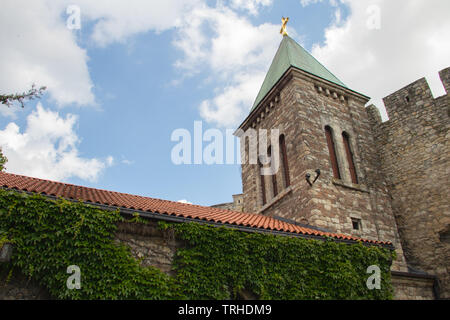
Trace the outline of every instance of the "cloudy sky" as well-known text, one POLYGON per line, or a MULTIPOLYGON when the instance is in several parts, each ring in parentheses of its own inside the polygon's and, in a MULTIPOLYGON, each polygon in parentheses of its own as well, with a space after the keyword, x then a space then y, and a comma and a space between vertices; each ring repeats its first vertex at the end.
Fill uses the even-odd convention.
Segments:
POLYGON ((6 167, 8 172, 172 200, 183 200, 204 205, 231 201, 231 195, 242 192, 239 165, 175 165, 171 159, 171 151, 176 143, 170 140, 174 130, 181 128, 193 133, 194 121, 202 121, 203 129, 216 128, 223 131, 235 128, 247 115, 282 38, 279 33, 281 16, 290 16, 288 30, 290 35, 352 89, 370 96, 386 118, 381 98, 422 77, 426 77, 436 97, 445 93, 436 72, 450 65, 450 0, 245 0, 171 0, 159 1, 137 0, 3 0, 0 15, 0 94, 26 91, 33 83, 49 87, 41 101, 30 101, 24 108, 0 106, 0 145, 9 160, 6 167))

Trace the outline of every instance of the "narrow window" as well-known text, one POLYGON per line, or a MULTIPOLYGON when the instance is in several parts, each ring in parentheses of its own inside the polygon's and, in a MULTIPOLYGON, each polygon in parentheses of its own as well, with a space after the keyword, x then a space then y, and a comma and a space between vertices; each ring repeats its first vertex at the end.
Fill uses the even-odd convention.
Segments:
POLYGON ((354 230, 360 230, 361 228, 361 220, 359 219, 354 218, 350 219, 352 220, 352 225, 354 230))
POLYGON ((330 158, 332 166, 334 178, 339 179, 341 179, 341 177, 338 165, 336 154, 334 141, 331 127, 327 126, 325 128, 326 137, 330 156, 330 158))
POLYGON ((354 163, 353 154, 351 149, 349 135, 345 132, 342 133, 342 134, 347 157, 352 183, 357 184, 358 184, 358 180, 354 163))
MULTIPOLYGON (((271 177, 272 182, 273 194, 274 197, 277 196, 278 192, 277 182, 276 175, 276 171, 271 177)), ((269 145, 268 151, 267 153, 270 158, 272 155, 271 145, 270 147, 269 145)), ((271 159, 271 165, 273 160, 274 159, 271 159)))
POLYGON ((245 143, 244 158, 244 164, 248 164, 250 163, 249 160, 249 151, 250 153, 249 147, 250 149, 249 144, 249 139, 244 139, 245 143))
POLYGON ((262 174, 262 170, 263 166, 258 157, 258 164, 259 170, 258 174, 260 175, 261 188, 262 198, 262 202, 264 206, 266 203, 266 199, 265 182, 264 175, 262 174))
POLYGON ((290 186, 290 182, 289 171, 287 155, 286 148, 285 140, 285 136, 283 135, 281 135, 279 139, 281 154, 283 169, 284 178, 285 186, 286 188, 290 186))

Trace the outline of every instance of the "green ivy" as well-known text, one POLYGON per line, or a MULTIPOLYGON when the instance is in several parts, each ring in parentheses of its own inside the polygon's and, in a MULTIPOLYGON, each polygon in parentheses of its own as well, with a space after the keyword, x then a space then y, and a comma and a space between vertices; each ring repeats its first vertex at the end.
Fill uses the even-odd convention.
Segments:
POLYGON ((117 211, 101 210, 91 206, 62 200, 53 201, 38 195, 29 196, 25 194, 0 190, 0 229, 5 230, 9 237, 13 239, 15 246, 11 263, 24 274, 47 288, 53 297, 59 299, 170 299, 172 294, 170 290, 172 279, 154 267, 143 268, 131 255, 128 247, 115 243, 113 238, 117 222, 123 220, 117 211), (78 265, 81 271, 81 290, 67 290, 66 281, 71 274, 66 274, 69 265, 78 265))
MULTIPOLYGON (((160 222, 160 229, 175 232, 177 239, 185 240, 186 246, 177 250, 173 266, 176 273, 172 278, 154 267, 142 267, 132 256, 129 248, 114 241, 117 223, 123 220, 118 211, 101 210, 95 207, 63 200, 53 200, 37 195, 31 195, 10 191, 0 190, 0 229, 6 232, 15 245, 11 264, 24 274, 47 288, 53 297, 59 299, 236 299, 244 290, 262 299, 391 299, 390 264, 393 258, 392 251, 375 246, 369 247, 358 244, 348 245, 327 239, 323 241, 243 232, 227 228, 219 228, 193 223, 170 224, 160 222), (381 290, 369 290, 365 284, 369 275, 365 272, 370 265, 378 265, 382 272, 381 290), (81 270, 81 290, 67 290, 66 281, 69 276, 66 272, 69 265, 78 265, 81 270)), ((145 222, 136 216, 131 220, 136 223, 145 222)))
POLYGON ((174 228, 178 236, 188 242, 189 246, 178 250, 174 267, 177 272, 177 282, 185 297, 200 299, 224 299, 237 298, 240 291, 244 289, 253 293, 262 299, 288 300, 293 299, 392 299, 390 279, 390 265, 393 257, 391 251, 374 246, 367 247, 359 243, 353 245, 337 243, 330 239, 323 241, 277 236, 258 233, 246 233, 226 228, 217 228, 192 223, 190 224, 163 224, 163 228, 174 228), (367 278, 371 275, 366 273, 367 266, 378 265, 382 273, 381 290, 369 290, 366 285, 367 278))

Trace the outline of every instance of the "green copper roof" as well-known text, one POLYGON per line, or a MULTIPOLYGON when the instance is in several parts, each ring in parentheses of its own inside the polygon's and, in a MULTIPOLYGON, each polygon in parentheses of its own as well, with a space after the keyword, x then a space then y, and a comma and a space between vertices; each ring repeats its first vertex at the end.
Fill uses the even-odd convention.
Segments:
POLYGON ((257 97, 251 111, 253 111, 280 79, 287 70, 292 66, 329 81, 344 87, 347 88, 345 84, 343 83, 303 48, 288 36, 283 36, 283 39, 270 67, 257 97))

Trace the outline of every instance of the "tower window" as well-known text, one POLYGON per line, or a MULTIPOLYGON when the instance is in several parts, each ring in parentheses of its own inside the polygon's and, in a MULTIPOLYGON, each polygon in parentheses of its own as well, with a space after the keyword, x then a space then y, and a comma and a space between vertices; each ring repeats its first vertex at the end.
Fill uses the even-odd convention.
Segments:
POLYGON ((264 206, 266 203, 266 196, 265 183, 265 179, 263 173, 262 175, 262 170, 263 166, 259 159, 258 160, 259 171, 261 187, 262 198, 262 202, 264 206))
POLYGON ((286 188, 290 186, 290 181, 288 163, 287 154, 285 140, 285 136, 283 135, 281 135, 279 139, 280 151, 281 149, 281 154, 283 169, 284 178, 285 186, 286 188))
POLYGON ((242 162, 246 164, 251 162, 249 162, 249 151, 250 153, 249 139, 244 139, 245 143, 244 158, 243 160, 245 160, 242 162))
POLYGON ((353 230, 361 230, 361 220, 356 218, 353 218, 351 219, 352 221, 353 230))
POLYGON ((326 137, 328 146, 333 173, 334 178, 339 179, 341 179, 341 177, 338 164, 337 159, 335 148, 335 145, 333 137, 332 130, 330 126, 326 126, 325 129, 326 137))
MULTIPOLYGON (((274 197, 277 196, 278 192, 277 182, 276 175, 276 171, 271 177, 272 182, 273 194, 274 197)), ((272 155, 272 151, 271 146, 269 146, 268 151, 268 156, 271 157, 272 155)), ((271 159, 271 163, 273 160, 274 159, 271 159)))
POLYGON ((352 150, 350 144, 350 140, 349 135, 345 132, 342 133, 342 134, 348 163, 351 177, 352 183, 357 184, 358 184, 358 180, 354 163, 354 160, 352 150))

